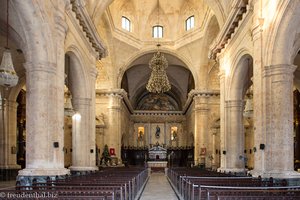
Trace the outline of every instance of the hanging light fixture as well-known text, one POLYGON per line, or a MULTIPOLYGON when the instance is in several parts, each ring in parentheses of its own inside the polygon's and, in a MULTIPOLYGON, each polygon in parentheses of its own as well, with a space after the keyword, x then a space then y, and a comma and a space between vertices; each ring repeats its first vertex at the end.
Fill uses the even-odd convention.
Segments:
POLYGON ((11 53, 8 47, 8 39, 9 27, 8 23, 9 15, 9 0, 7 0, 7 10, 6 33, 6 47, 3 53, 2 61, 0 67, 0 85, 3 86, 7 87, 11 87, 15 86, 18 82, 18 77, 14 69, 12 60, 11 53))
MULTIPOLYGON (((156 93, 163 93, 168 91, 172 88, 170 84, 167 76, 166 69, 168 66, 168 62, 164 55, 159 51, 159 47, 161 46, 158 41, 157 47, 157 51, 152 58, 149 63, 149 67, 152 71, 150 77, 146 86, 146 88, 149 92, 156 93)), ((159 1, 157 1, 158 19, 158 23, 156 24, 159 24, 159 1)))

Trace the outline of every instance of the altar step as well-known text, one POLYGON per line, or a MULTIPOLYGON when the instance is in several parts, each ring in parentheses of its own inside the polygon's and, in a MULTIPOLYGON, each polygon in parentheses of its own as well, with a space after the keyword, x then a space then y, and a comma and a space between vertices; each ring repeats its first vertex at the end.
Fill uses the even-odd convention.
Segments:
POLYGON ((141 196, 140 200, 154 200, 152 199, 159 200, 178 200, 178 199, 175 193, 169 183, 166 176, 165 176, 164 172, 153 172, 152 170, 152 172, 149 179, 147 184, 141 196))

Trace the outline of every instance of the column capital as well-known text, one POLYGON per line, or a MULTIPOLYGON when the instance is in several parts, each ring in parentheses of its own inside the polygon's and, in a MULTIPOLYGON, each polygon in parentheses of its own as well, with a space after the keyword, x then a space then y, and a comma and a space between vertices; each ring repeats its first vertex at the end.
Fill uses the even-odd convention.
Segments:
POLYGON ((74 106, 75 107, 81 105, 90 105, 91 103, 91 99, 89 98, 79 98, 73 97, 72 99, 72 103, 74 106))
POLYGON ((245 103, 244 100, 226 100, 225 103, 225 107, 228 108, 239 107, 243 107, 245 103))
POLYGON ((27 74, 29 71, 29 73, 31 72, 38 71, 50 73, 56 74, 56 65, 55 63, 47 62, 36 62, 26 61, 28 62, 24 63, 24 69, 25 67, 27 74))
POLYGON ((296 65, 286 64, 276 64, 278 65, 273 65, 265 66, 263 70, 263 75, 264 77, 268 76, 281 75, 292 75, 296 69, 297 67, 296 65))

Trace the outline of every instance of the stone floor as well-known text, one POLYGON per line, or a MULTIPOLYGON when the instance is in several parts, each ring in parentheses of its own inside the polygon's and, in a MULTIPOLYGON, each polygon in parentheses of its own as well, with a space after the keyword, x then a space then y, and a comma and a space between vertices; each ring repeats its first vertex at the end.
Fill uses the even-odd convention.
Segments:
POLYGON ((151 174, 147 184, 141 196, 140 200, 178 200, 178 199, 175 193, 169 183, 164 173, 162 172, 156 172, 151 174))
POLYGON ((13 181, 0 181, 0 189, 6 189, 13 188, 15 185, 16 181, 15 180, 13 181))

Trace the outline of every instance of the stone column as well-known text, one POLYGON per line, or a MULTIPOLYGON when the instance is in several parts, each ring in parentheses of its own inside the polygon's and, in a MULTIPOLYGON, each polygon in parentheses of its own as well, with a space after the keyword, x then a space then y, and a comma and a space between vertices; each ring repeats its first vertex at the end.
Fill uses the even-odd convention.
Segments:
POLYGON ((217 170, 223 172, 225 169, 227 164, 226 161, 226 147, 227 141, 225 135, 226 125, 225 121, 226 122, 225 103, 225 73, 224 71, 220 71, 219 75, 220 79, 220 152, 221 150, 220 168, 217 170))
POLYGON ((21 167, 17 164, 16 155, 17 151, 16 142, 17 141, 16 136, 17 107, 17 103, 13 101, 9 101, 3 98, 1 99, 0 112, 1 125, 0 136, 0 172, 4 175, 3 178, 4 180, 15 179, 17 172, 21 167), (3 118, 4 115, 4 120, 3 118))
POLYGON ((65 21, 65 5, 57 8, 52 16, 55 23, 54 29, 48 30, 52 26, 46 22, 43 24, 29 24, 27 32, 36 42, 30 45, 31 49, 26 53, 27 61, 25 65, 26 73, 26 129, 27 133, 26 138, 26 169, 19 171, 18 179, 23 184, 31 184, 33 176, 38 176, 38 182, 43 182, 46 176, 59 176, 68 174, 70 171, 64 168, 64 154, 63 150, 64 142, 64 69, 64 42, 67 29, 67 25, 65 21), (38 42, 43 36, 38 30, 42 29, 38 25, 42 26, 49 31, 49 35, 54 43, 47 45, 38 42), (38 50, 44 50, 42 52, 38 50))
POLYGON ((121 160, 121 109, 122 97, 121 95, 112 93, 108 95, 109 100, 108 111, 107 116, 108 114, 108 124, 107 128, 108 128, 107 132, 108 132, 106 139, 108 147, 110 148, 114 148, 115 150, 116 157, 121 160))
POLYGON ((227 130, 225 131, 225 135, 227 142, 226 147, 225 145, 226 153, 226 165, 224 169, 225 171, 230 172, 228 171, 235 172, 243 172, 245 171, 244 160, 244 146, 245 141, 244 137, 243 114, 244 101, 242 100, 230 100, 225 102, 227 130))
POLYGON ((90 87, 91 95, 90 114, 90 129, 89 133, 90 145, 89 144, 90 151, 93 151, 93 153, 90 153, 90 166, 98 169, 96 166, 96 132, 95 125, 96 127, 95 119, 96 115, 95 108, 96 103, 95 102, 95 95, 96 97, 95 87, 97 75, 97 69, 94 67, 90 69, 90 87))
MULTIPOLYGON (((98 169, 95 164, 91 165, 91 161, 90 159, 91 155, 96 156, 94 151, 95 147, 95 137, 94 142, 93 151, 91 151, 90 146, 91 139, 90 138, 90 129, 91 123, 90 125, 91 109, 91 99, 87 98, 76 98, 72 100, 72 104, 77 114, 81 114, 76 120, 76 116, 77 115, 73 116, 73 120, 72 139, 72 165, 69 170, 74 171, 71 173, 79 173, 89 171, 93 171, 98 169)), ((95 158, 94 161, 95 162, 95 158)))
POLYGON ((26 72, 26 86, 27 90, 26 95, 26 162, 26 169, 19 171, 18 181, 24 182, 20 184, 30 184, 31 180, 26 178, 28 176, 32 177, 35 176, 41 177, 66 175, 70 172, 64 168, 63 149, 63 136, 64 138, 63 129, 63 114, 64 107, 63 103, 57 104, 58 101, 64 102, 63 85, 57 85, 57 79, 63 77, 63 74, 57 75, 57 68, 56 64, 47 62, 42 63, 28 62, 25 64, 26 72))
POLYGON ((208 105, 208 98, 205 94, 201 94, 194 97, 195 109, 195 134, 194 138, 195 144, 194 154, 195 164, 205 164, 207 168, 209 163, 207 156, 207 152, 204 153, 200 151, 204 149, 207 151, 208 145, 207 147, 208 139, 208 110, 209 112, 208 105))
POLYGON ((256 154, 260 155, 262 164, 261 173, 263 177, 285 178, 300 177, 300 174, 294 171, 294 157, 293 150, 294 146, 293 137, 293 100, 292 96, 293 92, 293 73, 296 68, 294 65, 282 64, 280 65, 265 66, 263 73, 263 77, 265 86, 265 109, 266 119, 265 123, 266 133, 260 144, 255 144, 257 150, 256 154))

